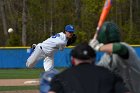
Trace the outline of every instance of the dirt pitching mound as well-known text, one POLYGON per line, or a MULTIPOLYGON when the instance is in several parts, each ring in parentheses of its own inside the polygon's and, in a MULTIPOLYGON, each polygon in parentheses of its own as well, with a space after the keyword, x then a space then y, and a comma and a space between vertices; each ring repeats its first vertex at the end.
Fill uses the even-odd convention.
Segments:
POLYGON ((25 86, 28 85, 26 86, 35 85, 39 85, 39 79, 0 79, 0 86, 25 86))

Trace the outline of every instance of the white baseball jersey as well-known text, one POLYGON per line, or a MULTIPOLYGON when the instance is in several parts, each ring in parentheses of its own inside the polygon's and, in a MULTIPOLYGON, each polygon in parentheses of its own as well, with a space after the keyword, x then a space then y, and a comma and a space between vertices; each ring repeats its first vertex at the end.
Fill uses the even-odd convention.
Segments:
POLYGON ((135 51, 133 48, 125 43, 121 43, 123 44, 128 48, 129 54, 129 58, 127 59, 123 59, 116 54, 112 54, 112 57, 106 53, 105 53, 101 59, 97 64, 97 65, 106 67, 107 68, 111 70, 112 71, 113 71, 121 76, 122 76, 122 77, 126 83, 126 84, 128 87, 132 92, 133 93, 140 93, 140 60, 135 51))
POLYGON ((67 43, 67 39, 64 33, 62 32, 57 34, 53 36, 52 36, 46 40, 41 43, 40 46, 42 46, 42 48, 45 53, 45 54, 50 55, 54 53, 55 51, 59 49, 59 50, 63 50, 67 43))
POLYGON ((59 50, 63 50, 66 45, 68 40, 67 41, 66 35, 62 32, 61 32, 57 34, 53 36, 52 36, 46 40, 41 43, 39 43, 36 47, 34 51, 31 55, 27 60, 26 66, 30 68, 34 66, 37 62, 38 60, 43 58, 44 60, 44 67, 45 71, 47 71, 53 68, 54 60, 54 54, 59 48, 59 50))

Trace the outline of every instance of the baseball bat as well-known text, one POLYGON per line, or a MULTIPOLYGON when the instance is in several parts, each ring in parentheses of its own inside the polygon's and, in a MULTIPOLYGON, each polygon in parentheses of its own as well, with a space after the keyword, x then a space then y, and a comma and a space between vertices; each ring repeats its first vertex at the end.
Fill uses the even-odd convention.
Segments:
POLYGON ((106 0, 104 4, 104 6, 102 10, 98 24, 98 25, 96 29, 96 31, 94 35, 94 39, 97 39, 98 34, 100 29, 106 18, 109 12, 112 5, 112 0, 106 0))

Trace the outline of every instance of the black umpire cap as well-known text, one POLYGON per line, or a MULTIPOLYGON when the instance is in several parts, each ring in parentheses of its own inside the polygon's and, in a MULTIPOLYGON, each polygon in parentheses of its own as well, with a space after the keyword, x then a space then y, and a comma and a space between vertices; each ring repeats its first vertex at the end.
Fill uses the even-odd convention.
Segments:
POLYGON ((72 49, 71 54, 72 57, 83 60, 87 60, 91 58, 95 59, 94 58, 96 57, 96 53, 95 52, 88 44, 89 43, 81 43, 79 44, 75 47, 72 49))

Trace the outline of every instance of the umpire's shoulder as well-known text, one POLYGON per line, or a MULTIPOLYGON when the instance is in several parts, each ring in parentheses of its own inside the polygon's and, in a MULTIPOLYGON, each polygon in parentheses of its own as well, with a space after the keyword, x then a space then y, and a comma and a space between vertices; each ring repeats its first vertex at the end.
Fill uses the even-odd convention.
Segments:
POLYGON ((106 73, 111 74, 113 74, 111 73, 113 72, 108 69, 104 67, 100 66, 95 66, 95 69, 100 73, 108 74, 106 73))
POLYGON ((68 68, 64 70, 63 71, 56 75, 55 76, 55 77, 60 78, 64 78, 68 76, 69 76, 70 72, 72 71, 71 68, 68 68))

